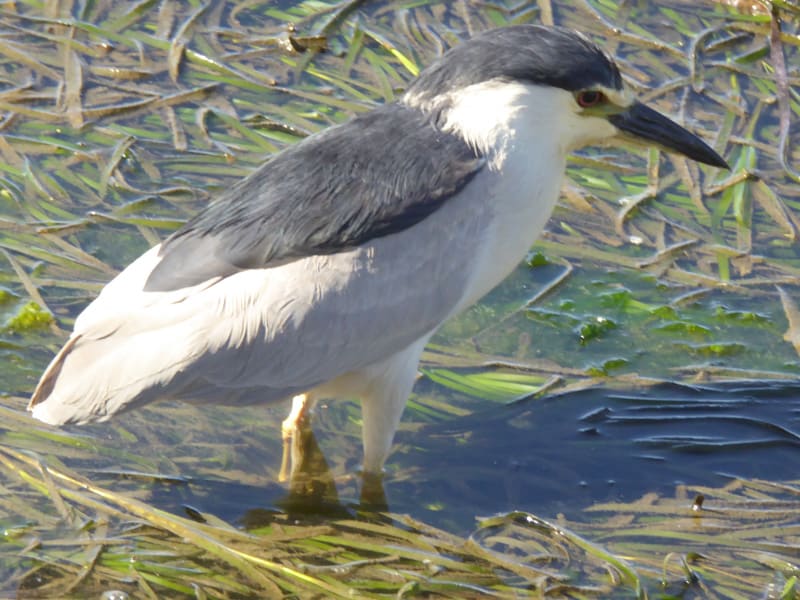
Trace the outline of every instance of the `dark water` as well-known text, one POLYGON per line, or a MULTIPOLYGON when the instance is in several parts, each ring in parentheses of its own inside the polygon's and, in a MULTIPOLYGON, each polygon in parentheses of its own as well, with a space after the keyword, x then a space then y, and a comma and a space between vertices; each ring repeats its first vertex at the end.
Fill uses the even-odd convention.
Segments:
POLYGON ((465 521, 468 515, 519 509, 550 517, 564 511, 571 518, 580 518, 576 511, 595 502, 631 501, 650 491, 672 496, 677 484, 719 486, 736 477, 780 480, 796 477, 800 471, 800 388, 755 383, 751 384, 698 387, 664 384, 645 391, 621 392, 600 388, 533 401, 480 413, 424 433, 429 442, 422 446, 428 466, 420 482, 388 486, 399 510, 423 504, 435 493, 458 499, 447 515, 465 521), (453 439, 469 435, 470 443, 454 449, 453 439))
MULTIPOLYGON (((509 405, 492 405, 469 416, 398 435, 396 451, 389 462, 385 488, 390 511, 407 513, 426 522, 466 534, 473 527, 474 517, 519 509, 550 519, 561 512, 571 519, 580 519, 580 510, 597 502, 634 500, 649 492, 673 497, 677 486, 722 486, 735 477, 789 480, 800 475, 800 383, 745 382, 715 385, 660 384, 644 390, 628 391, 597 388, 509 405)), ((186 505, 244 524, 256 524, 269 511, 291 509, 288 488, 277 483, 258 486, 196 478, 186 486, 156 486, 152 502, 178 512, 186 505)), ((333 469, 342 513, 359 508, 355 477, 339 467, 333 469)), ((336 503, 328 500, 304 507, 311 513, 336 513, 336 503)), ((336 444, 336 432, 321 428, 319 442, 336 444)), ((335 462, 335 449, 327 457, 335 462)))

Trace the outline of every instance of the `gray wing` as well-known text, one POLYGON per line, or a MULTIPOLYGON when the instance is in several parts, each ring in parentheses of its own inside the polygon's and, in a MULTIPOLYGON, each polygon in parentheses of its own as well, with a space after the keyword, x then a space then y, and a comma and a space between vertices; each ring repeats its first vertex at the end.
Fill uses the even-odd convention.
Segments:
POLYGON ((223 278, 242 270, 268 268, 309 256, 330 254, 359 246, 367 241, 405 230, 435 212, 483 167, 485 160, 458 136, 440 131, 430 119, 418 111, 399 104, 387 104, 350 121, 310 137, 280 153, 236 185, 162 244, 161 260, 147 280, 145 291, 167 291, 195 285, 213 278, 223 278))

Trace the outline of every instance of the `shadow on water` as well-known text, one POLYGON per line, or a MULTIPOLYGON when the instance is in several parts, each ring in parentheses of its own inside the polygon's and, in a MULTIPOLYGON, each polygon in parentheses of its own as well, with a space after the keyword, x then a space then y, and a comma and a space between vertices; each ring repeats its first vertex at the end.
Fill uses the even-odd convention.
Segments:
MULTIPOLYGON (((412 481, 390 482, 388 492, 394 510, 406 511, 440 498, 450 498, 446 516, 468 526, 471 515, 518 509, 550 517, 562 511, 575 518, 579 509, 599 501, 631 501, 648 492, 672 495, 676 485, 722 485, 734 477, 788 479, 800 473, 799 386, 764 382, 752 382, 737 384, 697 385, 661 384, 644 390, 625 392, 599 388, 522 402, 501 409, 497 407, 429 429, 412 442, 418 449, 395 459, 402 466, 416 458, 423 466, 412 481)), ((434 511, 427 511, 427 519, 438 520, 434 511)))
MULTIPOLYGON (((661 384, 633 391, 598 388, 491 407, 473 414, 399 435, 384 483, 389 510, 464 533, 473 528, 475 516, 521 509, 550 519, 563 512, 570 519, 580 518, 580 510, 598 502, 631 502, 649 492, 671 497, 677 486, 722 486, 733 478, 783 480, 795 478, 800 470, 800 385, 765 381, 699 385, 661 384)), ((264 487, 197 478, 181 489, 163 485, 151 498, 152 504, 174 510, 190 505, 249 527, 268 521, 274 512, 286 511, 297 516, 345 516, 354 514, 362 505, 355 491, 354 475, 330 471, 313 436, 308 440, 306 477, 288 488, 274 483, 264 487)), ((319 436, 324 441, 329 433, 322 431, 319 436)))

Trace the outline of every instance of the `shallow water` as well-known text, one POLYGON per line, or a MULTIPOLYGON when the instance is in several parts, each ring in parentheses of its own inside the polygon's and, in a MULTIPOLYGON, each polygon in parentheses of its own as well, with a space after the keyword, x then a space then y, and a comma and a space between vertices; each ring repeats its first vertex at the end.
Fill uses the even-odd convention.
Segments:
MULTIPOLYGON (((390 511, 407 514, 463 535, 472 530, 475 517, 517 510, 552 519, 563 513, 569 520, 580 520, 583 508, 602 502, 631 502, 648 493, 671 498, 680 487, 691 499, 692 486, 720 487, 735 479, 792 480, 800 470, 800 386, 766 381, 699 385, 661 384, 645 389, 623 390, 601 387, 502 405, 491 405, 470 415, 398 434, 396 449, 388 464, 385 486, 390 511)), ((296 514, 337 513, 330 496, 304 503, 289 497, 286 487, 275 484, 248 485, 228 480, 219 481, 186 473, 191 483, 157 485, 150 502, 181 513, 186 505, 244 525, 258 523, 258 513, 285 509, 301 502, 296 514)), ((358 482, 349 465, 331 469, 339 491, 340 515, 359 509, 358 482)), ((318 443, 327 449, 332 463, 343 444, 327 413, 316 427, 318 443)), ((324 412, 337 412, 335 405, 324 412)))

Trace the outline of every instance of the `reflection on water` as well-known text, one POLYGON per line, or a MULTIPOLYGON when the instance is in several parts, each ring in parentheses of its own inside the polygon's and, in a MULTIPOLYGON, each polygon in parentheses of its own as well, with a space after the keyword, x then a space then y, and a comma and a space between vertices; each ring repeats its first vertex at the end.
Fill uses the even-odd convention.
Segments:
MULTIPOLYGON (((800 470, 800 386, 765 381, 701 386, 663 384, 633 392, 598 388, 510 405, 492 405, 482 412, 399 435, 397 449, 389 462, 385 488, 389 509, 465 533, 474 526, 474 516, 514 510, 528 511, 549 519, 563 512, 571 519, 580 518, 580 510, 599 501, 630 501, 652 491, 671 497, 677 485, 720 486, 733 477, 781 480, 795 478, 800 470)), ((196 479, 188 487, 165 487, 151 500, 158 505, 175 510, 186 504, 246 525, 261 525, 273 510, 285 510, 295 514, 351 514, 364 505, 358 490, 364 486, 358 477, 338 465, 331 474, 314 438, 307 440, 309 471, 315 475, 286 488, 278 485, 260 486, 196 479)), ((322 428, 319 436, 323 442, 338 435, 322 428)), ((375 508, 373 487, 371 507, 375 508)))

